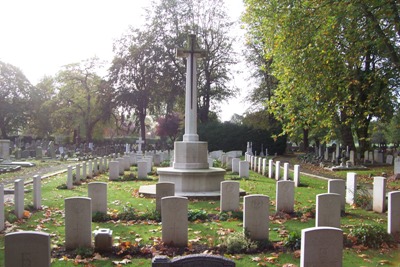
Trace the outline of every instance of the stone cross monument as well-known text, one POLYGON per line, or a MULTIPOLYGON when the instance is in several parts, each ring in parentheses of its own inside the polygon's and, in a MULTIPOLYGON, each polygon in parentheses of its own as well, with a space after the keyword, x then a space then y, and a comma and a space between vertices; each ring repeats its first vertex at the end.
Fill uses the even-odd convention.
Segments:
POLYGON ((188 47, 183 49, 177 49, 177 57, 186 57, 187 61, 186 84, 185 109, 185 133, 183 137, 183 141, 198 141, 199 139, 197 132, 197 68, 196 63, 198 58, 204 57, 207 51, 196 48, 196 37, 194 34, 190 34, 188 40, 188 47))

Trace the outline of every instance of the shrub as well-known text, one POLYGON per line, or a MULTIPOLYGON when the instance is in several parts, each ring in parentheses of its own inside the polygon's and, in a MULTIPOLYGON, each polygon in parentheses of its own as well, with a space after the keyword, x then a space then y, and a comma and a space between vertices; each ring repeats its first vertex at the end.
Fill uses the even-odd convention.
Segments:
POLYGON ((127 206, 123 206, 123 211, 118 214, 118 218, 121 220, 136 220, 138 218, 136 210, 131 206, 129 205, 125 205, 127 206))
POLYGON ((81 256, 83 258, 87 258, 92 257, 94 251, 93 248, 82 247, 78 247, 75 251, 76 254, 81 256))
POLYGON ((226 221, 230 219, 234 219, 243 220, 243 212, 241 211, 229 211, 227 212, 221 212, 219 216, 219 220, 224 221, 226 221))
POLYGON ((361 187, 357 189, 357 193, 355 199, 355 206, 358 207, 359 207, 365 210, 372 210, 372 202, 373 200, 371 195, 368 190, 365 186, 359 186, 361 187))
POLYGON ((208 218, 208 213, 206 211, 197 209, 193 209, 188 211, 188 220, 190 221, 203 220, 207 220, 208 218))
POLYGON ((235 232, 227 236, 225 240, 223 241, 222 246, 226 248, 226 252, 230 254, 234 254, 243 253, 253 252, 257 250, 257 243, 251 240, 243 233, 239 232, 235 232))
POLYGON ((295 231, 296 232, 290 232, 286 238, 284 242, 284 246, 289 249, 294 251, 295 250, 299 250, 301 246, 301 235, 299 232, 295 231))
POLYGON ((360 224, 362 225, 355 226, 353 229, 351 229, 349 236, 355 237, 356 239, 357 244, 360 244, 370 248, 380 248, 382 244, 386 243, 389 244, 394 242, 392 237, 386 231, 383 226, 379 225, 360 224))
POLYGON ((92 222, 106 222, 110 220, 111 219, 110 215, 109 215, 106 213, 99 212, 95 212, 92 216, 92 222))

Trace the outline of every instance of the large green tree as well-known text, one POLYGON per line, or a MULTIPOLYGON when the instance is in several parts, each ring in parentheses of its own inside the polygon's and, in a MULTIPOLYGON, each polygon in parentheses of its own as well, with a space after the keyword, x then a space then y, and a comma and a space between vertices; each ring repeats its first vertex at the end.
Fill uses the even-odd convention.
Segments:
MULTIPOLYGON (((109 119, 115 107, 114 92, 111 86, 103 79, 96 74, 102 63, 96 58, 92 58, 78 63, 67 65, 56 75, 56 82, 57 96, 53 101, 57 104, 57 108, 52 115, 53 126, 62 132, 70 134, 75 130, 75 137, 83 141, 89 142, 93 141, 93 135, 96 125, 101 121, 105 121, 109 119)), ((73 140, 75 143, 77 140, 73 140)))
POLYGON ((304 129, 329 129, 325 139, 337 138, 352 148, 355 146, 353 136, 357 137, 362 151, 369 146, 368 125, 373 118, 388 119, 396 101, 394 95, 398 84, 399 26, 398 2, 392 1, 377 1, 373 0, 363 1, 354 0, 337 2, 327 1, 276 1, 245 0, 246 12, 245 20, 249 26, 249 36, 255 40, 262 40, 265 45, 265 58, 273 58, 272 68, 279 82, 273 98, 269 102, 269 109, 283 122, 285 131, 293 132, 300 127, 304 129))
POLYGON ((29 119, 31 108, 31 101, 32 97, 35 93, 35 89, 34 87, 25 76, 20 69, 10 64, 6 63, 0 61, 0 126, 1 138, 6 139, 8 138, 10 134, 18 134, 29 119))

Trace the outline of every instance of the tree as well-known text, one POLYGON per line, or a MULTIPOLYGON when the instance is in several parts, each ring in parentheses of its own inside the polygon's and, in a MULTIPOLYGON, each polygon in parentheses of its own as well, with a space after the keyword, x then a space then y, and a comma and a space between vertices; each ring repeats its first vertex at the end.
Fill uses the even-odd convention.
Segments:
MULTIPOLYGON (((84 132, 84 138, 87 143, 93 141, 93 133, 96 125, 101 121, 105 121, 109 119, 115 107, 113 90, 109 83, 96 74, 97 68, 101 67, 100 61, 96 58, 91 58, 80 63, 76 63, 64 66, 63 70, 60 71, 56 78, 58 95, 54 100, 58 107, 52 116, 53 122, 55 126, 62 131, 70 131, 74 128, 75 136, 79 141, 81 138, 80 134, 84 132)), ((73 140, 75 143, 77 140, 73 140)))
POLYGON ((169 137, 171 144, 175 142, 179 134, 180 134, 181 122, 182 121, 178 113, 173 113, 173 114, 158 118, 157 123, 156 130, 156 134, 162 138, 165 137, 169 137))
POLYGON ((227 83, 230 79, 231 72, 229 66, 236 63, 236 61, 232 46, 233 40, 228 34, 233 24, 228 21, 224 5, 222 0, 191 1, 181 0, 163 0, 158 3, 154 3, 148 19, 149 23, 148 28, 157 36, 158 46, 164 48, 165 58, 166 62, 162 64, 171 67, 169 73, 173 73, 180 74, 180 77, 174 76, 172 88, 184 88, 182 83, 185 79, 186 75, 184 65, 181 59, 176 58, 175 53, 176 48, 184 47, 184 43, 188 34, 193 33, 199 37, 199 46, 207 51, 207 55, 199 62, 198 75, 198 116, 201 122, 205 122, 209 120, 210 112, 213 106, 217 106, 219 102, 227 99, 235 94, 236 89, 228 87, 227 83))
POLYGON ((110 79, 117 91, 117 95, 116 100, 118 105, 125 109, 127 114, 134 113, 138 119, 140 124, 141 137, 145 142, 146 138, 146 126, 145 121, 148 111, 154 111, 158 105, 156 99, 163 96, 162 91, 156 91, 162 87, 162 75, 161 70, 162 66, 159 60, 163 57, 161 49, 155 45, 155 36, 148 32, 141 31, 137 29, 131 29, 130 33, 125 35, 115 43, 114 47, 115 56, 110 71, 110 79))
POLYGON ((31 99, 34 94, 34 88, 25 76, 20 69, 10 64, 6 63, 0 61, 0 125, 1 137, 6 140, 10 134, 17 134, 27 122, 29 118, 31 99))
MULTIPOLYGON (((395 104, 393 98, 399 79, 395 53, 389 51, 399 51, 398 33, 398 10, 394 8, 386 22, 384 13, 390 11, 378 1, 346 1, 342 2, 320 1, 295 2, 291 1, 270 1, 246 0, 247 13, 245 19, 251 27, 250 36, 265 43, 264 49, 266 58, 273 58, 272 68, 279 82, 273 98, 268 102, 269 108, 284 125, 284 131, 293 132, 300 127, 310 130, 319 128, 321 132, 330 131, 324 136, 326 140, 335 138, 336 129, 340 129, 337 138, 354 150, 355 144, 353 136, 357 136, 361 152, 369 147, 368 125, 373 118, 388 119, 395 104), (378 18, 379 25, 371 18, 371 14, 378 18), (377 26, 384 30, 384 36, 377 26)), ((399 5, 389 0, 384 2, 391 7, 399 5)))

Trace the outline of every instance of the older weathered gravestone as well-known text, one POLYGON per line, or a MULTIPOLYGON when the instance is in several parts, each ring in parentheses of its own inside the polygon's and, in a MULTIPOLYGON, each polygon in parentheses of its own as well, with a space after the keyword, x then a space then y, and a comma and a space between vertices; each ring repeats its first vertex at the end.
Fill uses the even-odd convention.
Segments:
POLYGON ((108 252, 112 250, 113 243, 112 234, 113 231, 109 229, 104 228, 100 228, 100 229, 94 231, 94 237, 95 251, 102 252, 108 252))
POLYGON ((373 192, 373 211, 380 213, 382 213, 386 211, 386 185, 387 179, 384 177, 374 177, 373 192))
POLYGON ((51 264, 51 257, 50 238, 49 234, 41 232, 25 231, 19 232, 9 233, 5 235, 5 242, 4 246, 5 267, 49 267, 51 264))
POLYGON ((276 186, 276 211, 278 212, 280 211, 288 213, 292 213, 294 210, 294 182, 292 181, 287 181, 283 180, 281 181, 277 181, 276 186))
POLYGON ((245 161, 240 161, 239 164, 239 177, 243 177, 248 178, 249 176, 249 162, 245 161))
POLYGON ((387 155, 386 158, 386 164, 392 165, 393 163, 393 159, 394 159, 393 155, 387 155))
POLYGON ((19 219, 23 218, 24 208, 24 180, 22 179, 18 179, 14 181, 14 194, 15 214, 18 219, 19 219))
POLYGON ((293 179, 295 186, 295 187, 299 187, 300 185, 300 165, 294 165, 293 179))
POLYGON ((235 181, 225 181, 221 182, 221 192, 220 207, 220 211, 234 211, 239 210, 240 194, 240 183, 235 181))
POLYGON ((395 191, 388 193, 388 233, 394 235, 400 233, 400 191, 395 191))
POLYGON ((156 210, 161 213, 161 199, 164 197, 174 196, 175 194, 175 184, 171 182, 161 182, 156 184, 156 210))
POLYGON ((329 193, 319 194, 316 197, 316 227, 326 226, 339 228, 340 226, 341 211, 340 207, 341 203, 340 196, 339 194, 329 193))
POLYGON ((315 266, 318 267, 342 267, 343 249, 343 231, 340 229, 332 227, 314 227, 310 228, 302 229, 301 236, 301 249, 300 266, 303 267, 315 266))
POLYGON ((92 182, 88 184, 88 196, 91 200, 92 215, 93 214, 97 212, 105 214, 107 213, 107 183, 101 182, 92 182))
POLYGON ((206 254, 193 254, 191 255, 183 256, 170 259, 166 256, 155 256, 152 260, 152 267, 210 267, 234 267, 236 266, 235 262, 229 259, 225 258, 221 256, 206 254))
POLYGON ((394 174, 400 174, 400 158, 398 155, 394 160, 394 174))
POLYGON ((33 203, 34 209, 41 209, 41 176, 37 175, 34 175, 33 178, 33 203))
POLYGON ((265 195, 256 194, 250 195, 244 197, 243 221, 243 225, 244 231, 246 231, 252 240, 265 240, 269 238, 269 197, 265 195))
POLYGON ((91 248, 92 244, 91 238, 92 234, 92 230, 91 225, 92 220, 91 199, 84 197, 73 197, 65 199, 65 246, 67 250, 74 249, 81 247, 91 248))
POLYGON ((346 201, 345 197, 346 191, 346 185, 344 180, 340 179, 330 179, 328 182, 328 193, 335 193, 340 195, 341 207, 341 211, 344 212, 345 210, 345 205, 346 201))
POLYGON ((349 172, 348 174, 347 172, 346 185, 346 203, 352 205, 355 203, 357 194, 357 174, 355 173, 349 172))
POLYGON ((173 196, 171 197, 166 197, 162 198, 161 203, 162 232, 162 241, 166 244, 175 246, 179 247, 183 247, 187 246, 188 240, 188 199, 185 197, 181 197, 173 196))
POLYGON ((10 140, 0 140, 0 159, 1 157, 4 161, 5 162, 9 162, 10 160, 10 140))
POLYGON ((43 151, 41 146, 37 146, 35 151, 36 151, 35 159, 37 160, 41 160, 43 157, 43 151))

